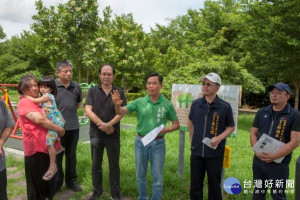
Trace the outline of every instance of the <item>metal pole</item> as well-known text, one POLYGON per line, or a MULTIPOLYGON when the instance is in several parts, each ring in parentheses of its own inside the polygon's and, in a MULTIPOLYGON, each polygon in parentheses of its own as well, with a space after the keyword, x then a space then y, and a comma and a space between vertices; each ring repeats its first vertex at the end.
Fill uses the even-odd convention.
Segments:
POLYGON ((185 131, 180 130, 179 133, 179 148, 178 161, 179 159, 178 166, 178 173, 181 178, 183 176, 184 164, 184 157, 185 141, 185 131))

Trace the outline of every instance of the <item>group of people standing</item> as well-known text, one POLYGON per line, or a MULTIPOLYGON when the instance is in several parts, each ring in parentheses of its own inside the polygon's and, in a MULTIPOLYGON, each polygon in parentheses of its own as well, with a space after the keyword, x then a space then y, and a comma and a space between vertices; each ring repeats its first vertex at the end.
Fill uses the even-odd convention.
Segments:
MULTIPOLYGON (((73 66, 71 62, 65 60, 57 62, 56 67, 58 79, 47 76, 38 81, 34 75, 26 75, 22 77, 18 86, 18 91, 20 99, 18 105, 18 120, 22 129, 25 166, 25 173, 27 189, 27 199, 32 200, 53 199, 54 193, 60 189, 65 181, 66 187, 78 192, 83 189, 77 184, 76 159, 76 149, 79 137, 79 125, 77 113, 82 97, 80 86, 71 80, 73 73, 73 66), (62 168, 62 159, 65 154, 65 175, 62 168), (40 92, 43 96, 39 97, 40 92)), ((0 161, 4 158, 2 150, 3 145, 10 133, 11 129, 11 124, 4 102, 0 101, 2 115, 1 127, 3 124, 3 130, 0 134, 0 161)), ((5 187, 1 187, 0 192, 0 200, 7 200, 6 187, 7 183, 6 176, 6 172, 1 173, 6 178, 0 180, 1 186, 5 184, 5 187)))
MULTIPOLYGON (((103 175, 102 168, 104 149, 106 149, 109 166, 109 180, 112 199, 117 200, 121 199, 120 175, 120 121, 125 114, 136 112, 138 120, 134 145, 137 187, 139 200, 146 200, 150 198, 147 189, 147 176, 148 162, 150 162, 152 181, 152 200, 161 200, 163 193, 163 169, 166 155, 165 138, 166 133, 172 132, 180 128, 174 105, 159 92, 163 86, 163 77, 157 73, 149 74, 145 80, 147 95, 136 99, 127 105, 124 91, 114 85, 115 69, 112 65, 105 64, 99 68, 100 84, 90 88, 86 95, 85 108, 85 113, 90 119, 90 139, 92 162, 92 178, 93 192, 89 200, 99 199, 103 193, 102 179, 103 175), (170 126, 164 127, 153 141, 144 146, 142 140, 151 130, 162 125, 166 125, 167 120, 171 121, 170 126)), ((50 102, 51 106, 57 104, 57 108, 61 113, 65 123, 63 125, 55 123, 50 119, 45 117, 41 106, 32 99, 39 96, 38 82, 34 76, 30 75, 22 77, 18 88, 21 98, 18 107, 19 120, 22 128, 25 160, 25 171, 27 187, 27 196, 29 200, 53 199, 55 192, 59 190, 65 181, 66 187, 76 191, 83 190, 77 182, 76 161, 76 149, 79 137, 79 127, 77 111, 82 100, 82 93, 78 84, 72 81, 73 64, 65 60, 56 64, 58 78, 54 80, 56 88, 55 99, 50 102), (52 166, 51 152, 49 146, 54 146, 56 153, 56 164, 52 166), (65 154, 65 175, 62 167, 62 159, 65 154), (55 143, 59 143, 64 149, 60 152, 55 143), (53 142, 49 145, 49 137, 53 142), (56 132, 51 134, 49 130, 56 132)), ((206 172, 208 179, 208 200, 222 200, 221 181, 221 176, 226 139, 234 130, 235 125, 231 105, 218 97, 217 93, 221 85, 221 77, 214 72, 201 77, 203 97, 193 101, 187 122, 191 143, 191 169, 190 198, 194 200, 203 199, 203 185, 206 172), (202 141, 207 137, 212 141, 206 146, 202 141)), ((287 103, 291 93, 290 88, 283 82, 269 87, 271 106, 261 109, 257 114, 250 133, 251 145, 254 145, 263 133, 267 133, 272 137, 287 144, 275 153, 255 153, 253 164, 253 178, 264 180, 269 179, 288 179, 288 166, 292 152, 299 144, 300 130, 299 126, 300 114, 287 103), (279 164, 272 161, 284 156, 284 161, 279 164), (282 119, 286 120, 282 129, 282 119), (276 131, 281 125, 280 134, 276 131)), ((6 189, 6 176, 4 152, 1 150, 11 131, 11 125, 4 103, 0 100, 0 108, 2 112, 0 116, 0 199, 7 200, 6 189)), ((285 194, 275 194, 272 189, 272 198, 277 199, 285 199, 285 194)), ((263 193, 253 193, 253 199, 265 199, 263 193)), ((49 97, 45 98, 45 102, 49 101, 49 97)))

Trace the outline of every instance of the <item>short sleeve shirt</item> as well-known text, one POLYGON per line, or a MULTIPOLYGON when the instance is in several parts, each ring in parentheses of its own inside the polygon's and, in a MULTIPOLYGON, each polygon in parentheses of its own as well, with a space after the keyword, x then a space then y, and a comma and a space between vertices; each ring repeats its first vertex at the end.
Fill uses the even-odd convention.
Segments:
POLYGON ((138 134, 145 135, 155 128, 161 125, 162 124, 166 124, 167 120, 174 121, 178 120, 175 109, 171 102, 167 99, 161 95, 160 96, 157 102, 153 103, 150 98, 148 94, 146 97, 142 97, 135 100, 133 102, 126 106, 129 112, 137 112, 138 122, 136 130, 138 134))
POLYGON ((57 107, 62 114, 65 121, 65 130, 74 130, 79 128, 79 125, 77 113, 77 104, 81 102, 82 100, 82 92, 80 86, 76 83, 72 81, 71 82, 67 89, 56 79, 57 92, 56 101, 57 107))
POLYGON ((44 128, 30 121, 26 116, 28 113, 33 112, 37 112, 41 114, 43 116, 42 110, 38 103, 37 104, 26 98, 21 98, 18 104, 18 113, 20 125, 22 129, 23 140, 24 154, 25 156, 29 156, 33 155, 38 152, 40 152, 48 154, 48 151, 45 144, 46 139, 47 129, 44 128))
MULTIPOLYGON (((12 126, 12 124, 7 110, 6 105, 2 99, 0 99, 0 138, 5 128, 8 128, 12 126)), ((4 170, 6 168, 5 161, 5 154, 3 148, 2 150, 3 154, 2 155, 0 158, 0 171, 4 170)))
MULTIPOLYGON (((116 116, 115 107, 111 97, 111 92, 109 92, 107 96, 103 90, 101 84, 98 85, 93 87, 88 90, 85 103, 85 105, 89 105, 92 106, 92 112, 96 114, 102 121, 106 123, 110 121, 116 116)), ((90 127, 90 136, 95 137, 107 138, 114 137, 119 137, 120 133, 120 123, 115 124, 114 126, 115 130, 113 134, 108 135, 104 132, 99 129, 96 124, 94 124, 91 120, 90 127)), ((118 90, 120 94, 120 97, 123 101, 122 106, 124 106, 127 104, 124 92, 123 90, 117 87, 113 86, 111 90, 118 90)))

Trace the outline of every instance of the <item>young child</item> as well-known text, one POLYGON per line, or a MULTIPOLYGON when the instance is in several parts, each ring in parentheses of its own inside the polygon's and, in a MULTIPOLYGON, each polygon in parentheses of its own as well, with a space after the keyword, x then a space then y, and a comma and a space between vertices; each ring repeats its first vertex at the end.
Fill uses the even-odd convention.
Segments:
MULTIPOLYGON (((42 107, 43 113, 45 117, 54 123, 62 127, 64 127, 65 122, 61 113, 58 109, 55 101, 55 97, 57 93, 57 89, 54 78, 50 76, 44 76, 38 83, 40 94, 41 92, 42 96, 37 98, 33 98, 28 96, 25 97, 36 103, 40 103, 42 107)), ((55 175, 57 171, 56 160, 56 155, 60 153, 65 150, 60 143, 60 139, 55 131, 48 130, 46 137, 46 143, 49 154, 50 160, 50 165, 46 173, 44 174, 43 179, 47 181, 52 179, 54 175, 55 175)))

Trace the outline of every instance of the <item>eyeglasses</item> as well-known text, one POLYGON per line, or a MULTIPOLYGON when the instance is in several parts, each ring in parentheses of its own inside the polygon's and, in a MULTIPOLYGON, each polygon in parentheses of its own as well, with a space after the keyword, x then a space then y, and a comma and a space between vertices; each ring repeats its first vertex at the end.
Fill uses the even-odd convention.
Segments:
POLYGON ((276 92, 272 91, 271 90, 270 95, 280 96, 278 95, 284 95, 282 94, 287 95, 287 93, 283 92, 276 92))
POLYGON ((206 86, 209 87, 213 85, 217 85, 216 84, 208 82, 207 83, 203 82, 202 81, 202 86, 206 86))
POLYGON ((146 83, 148 86, 153 85, 154 85, 154 86, 159 84, 159 82, 148 82, 146 83))

